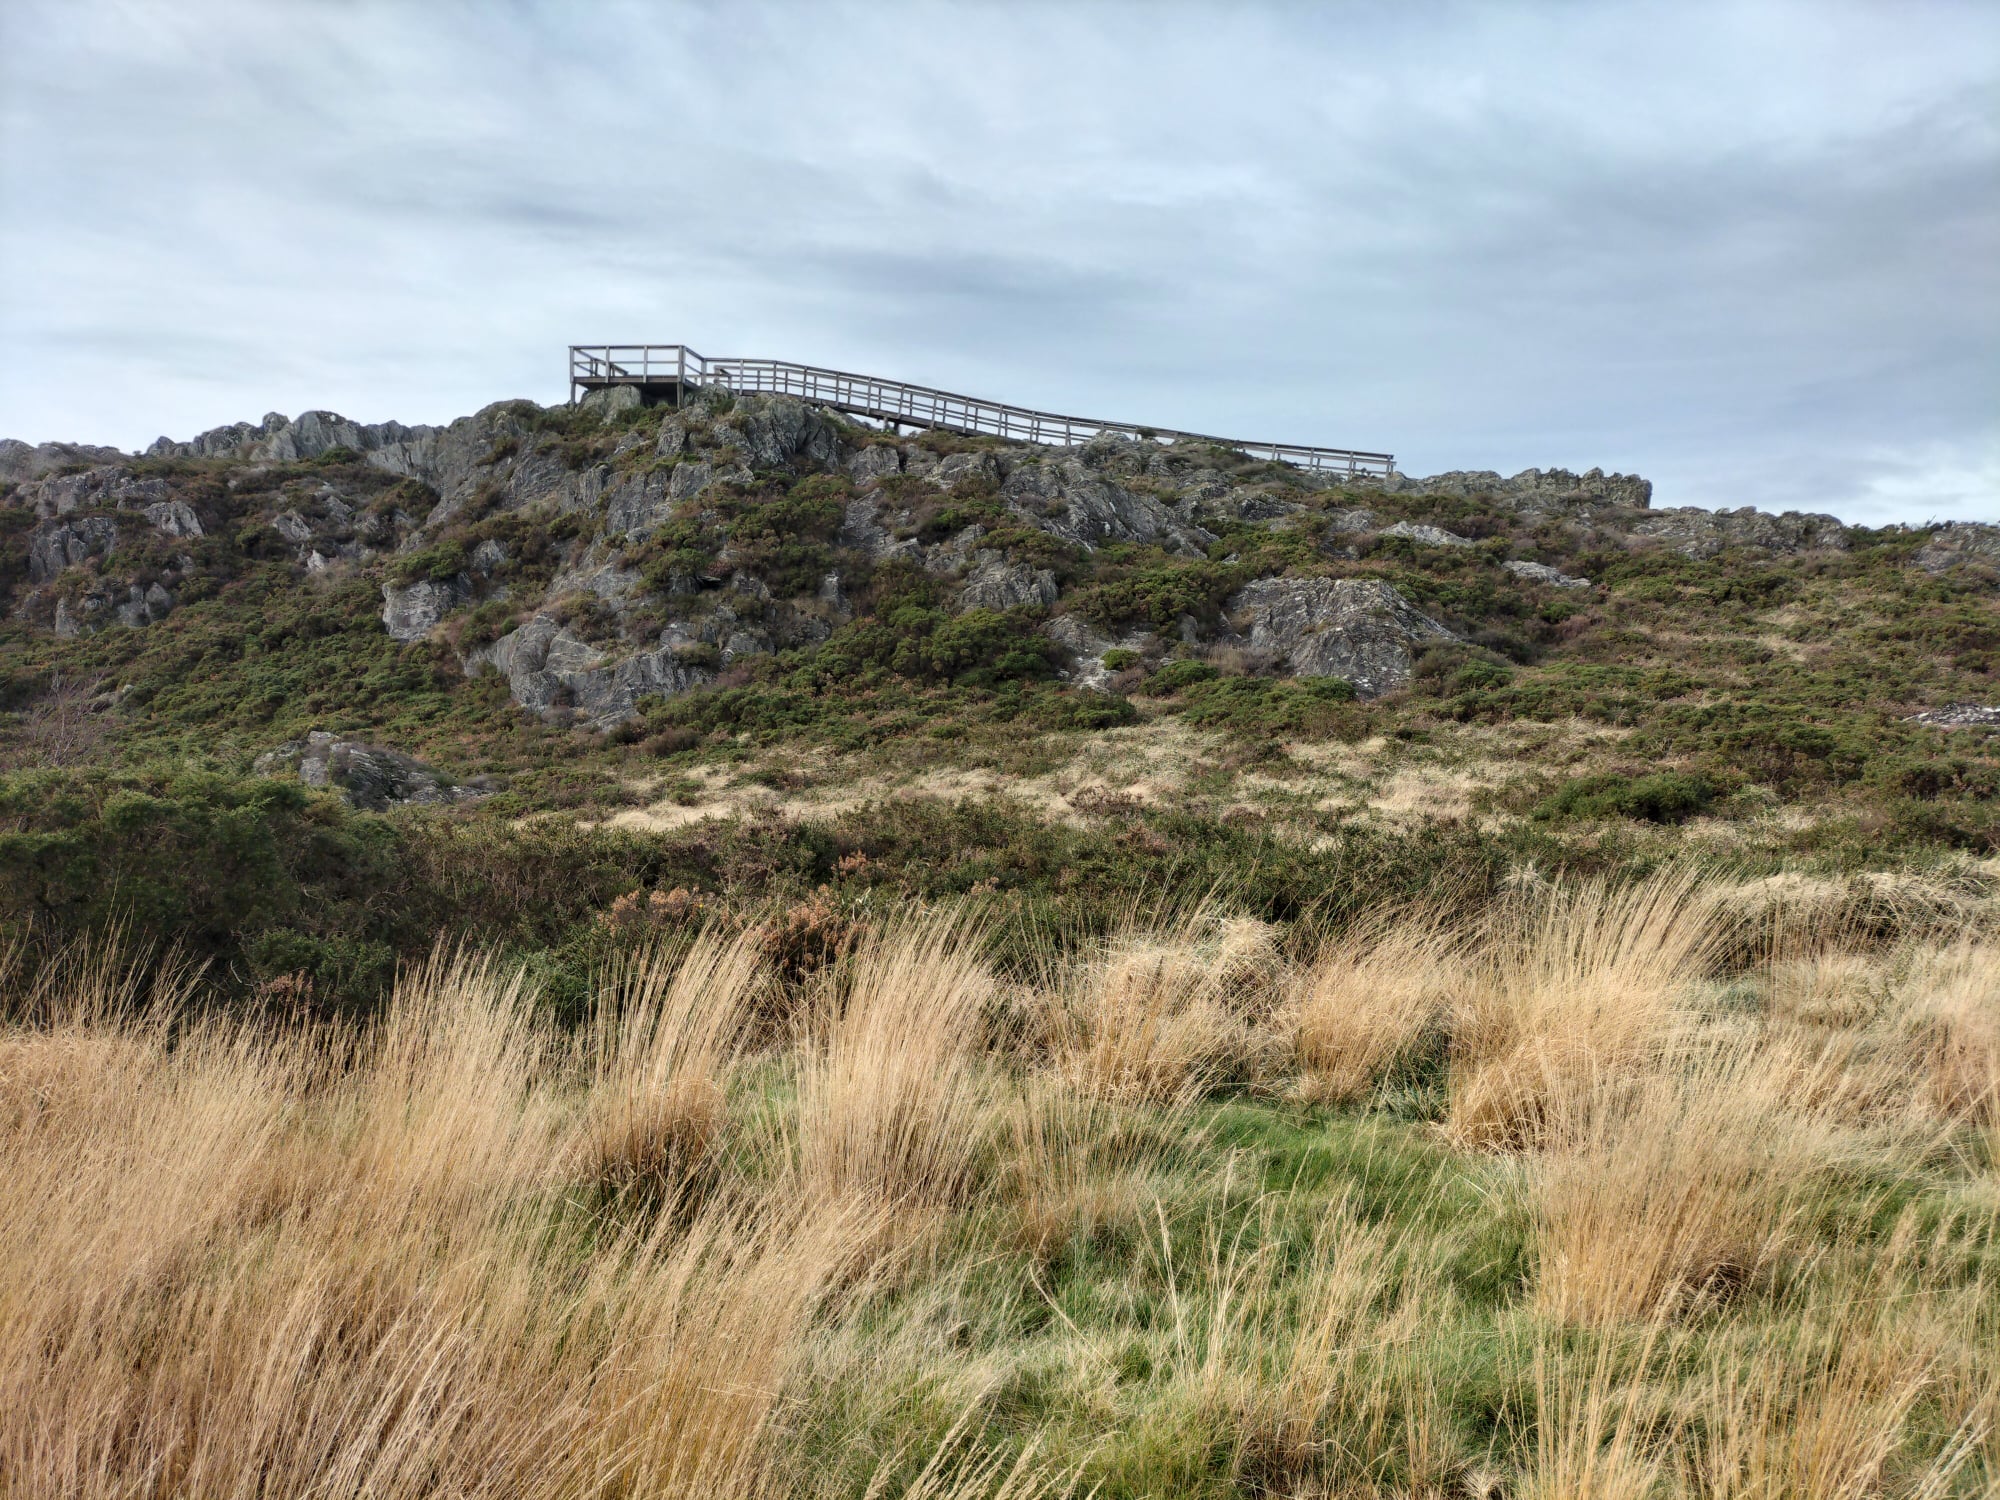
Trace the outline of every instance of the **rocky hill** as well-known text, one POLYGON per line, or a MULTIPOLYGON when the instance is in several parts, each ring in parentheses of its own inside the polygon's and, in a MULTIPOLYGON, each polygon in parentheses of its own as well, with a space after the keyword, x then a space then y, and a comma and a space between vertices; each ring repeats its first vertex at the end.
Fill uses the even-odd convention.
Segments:
POLYGON ((787 399, 707 397, 681 410, 646 408, 628 394, 563 409, 508 401, 438 429, 276 415, 132 454, 71 444, 0 444, 0 909, 56 936, 128 922, 255 985, 304 974, 320 993, 363 1003, 446 925, 577 966, 616 901, 650 890, 648 913, 787 898, 817 932, 841 903, 946 895, 994 902, 1045 938, 1179 891, 1281 922, 1422 892, 1497 893, 1568 871, 1644 866, 1689 849, 1772 878, 1849 879, 1922 865, 1991 883, 2000 830, 2000 527, 1862 528, 1826 516, 1657 507, 1644 479, 1537 470, 1337 483, 1211 446, 1107 438, 1072 450, 875 429, 787 399))
MULTIPOLYGON (((1215 448, 1104 438, 1072 451, 938 435, 902 439, 785 398, 708 396, 687 410, 646 410, 633 392, 601 393, 575 411, 504 402, 442 428, 355 424, 326 411, 238 424, 132 455, 69 444, 0 443, 0 497, 7 524, 4 606, 17 622, 64 636, 150 627, 255 568, 365 577, 380 585, 382 629, 393 642, 444 641, 465 673, 497 672, 522 709, 607 729, 634 718, 643 703, 711 684, 759 659, 804 652, 929 677, 1052 677, 1086 688, 1122 687, 1173 662, 1213 664, 1224 671, 1343 680, 1363 699, 1408 688, 1423 654, 1454 650, 1500 669, 1544 656, 1605 593, 1592 560, 1662 553, 1699 562, 1836 557, 1885 540, 1822 515, 1651 508, 1651 485, 1623 474, 1460 473, 1345 487, 1215 448)), ((1955 524, 1901 535, 1912 585, 1937 574, 1986 579, 2000 562, 2000 527, 1955 524)))

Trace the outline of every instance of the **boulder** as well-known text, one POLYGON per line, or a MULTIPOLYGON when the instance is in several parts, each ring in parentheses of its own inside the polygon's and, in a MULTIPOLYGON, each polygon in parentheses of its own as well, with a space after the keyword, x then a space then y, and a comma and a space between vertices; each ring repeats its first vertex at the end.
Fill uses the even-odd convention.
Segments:
POLYGON ((893 443, 877 443, 860 449, 849 458, 845 471, 859 485, 902 471, 902 459, 900 451, 893 443))
POLYGON ((1562 588, 1590 588, 1592 583, 1590 579, 1566 574, 1551 566, 1527 560, 1515 559, 1506 561, 1502 565, 1507 572, 1526 581, 1562 588))
POLYGON ((597 414, 601 420, 608 421, 623 413, 638 409, 644 404, 643 394, 635 385, 614 385, 591 390, 582 397, 578 404, 581 410, 597 414))
POLYGON ((257 775, 272 776, 293 772, 309 786, 336 791, 354 806, 378 812, 395 805, 455 803, 490 795, 494 787, 478 782, 467 785, 453 784, 435 770, 400 752, 315 730, 302 739, 287 742, 258 757, 253 768, 257 775))
POLYGON ((164 618, 173 610, 176 601, 158 581, 143 590, 138 584, 129 585, 127 601, 117 606, 116 613, 120 623, 133 628, 139 628, 164 618))
POLYGON ((1340 677, 1350 682, 1361 697, 1372 697, 1409 685, 1416 652, 1430 644, 1458 639, 1445 626, 1421 613, 1385 581, 1356 579, 1272 579, 1254 581, 1225 602, 1237 642, 1280 659, 1291 675, 1340 677))
POLYGON ((688 665, 679 652, 693 640, 667 632, 657 649, 637 653, 613 665, 604 651, 578 637, 550 616, 538 614, 515 630, 470 655, 468 669, 487 663, 507 679, 514 702, 535 713, 545 713, 558 708, 572 708, 595 728, 608 728, 634 715, 637 700, 646 696, 670 696, 713 679, 711 672, 688 665))
POLYGON ((190 506, 183 501, 173 500, 145 505, 143 514, 156 531, 170 538, 181 539, 201 538, 205 533, 199 518, 190 506))
POLYGON ((973 566, 958 594, 959 610, 978 608, 1002 610, 1019 606, 1052 607, 1057 600, 1058 586, 1054 572, 1008 561, 1000 552, 984 549, 975 554, 973 566))
POLYGON ((1443 547, 1466 547, 1474 545, 1471 539, 1432 525, 1399 522, 1380 531, 1380 536, 1404 538, 1423 545, 1443 547))
POLYGON ((407 585, 383 584, 384 607, 382 617, 389 636, 398 641, 413 641, 428 635, 450 612, 471 597, 471 581, 462 574, 446 580, 423 579, 407 585))

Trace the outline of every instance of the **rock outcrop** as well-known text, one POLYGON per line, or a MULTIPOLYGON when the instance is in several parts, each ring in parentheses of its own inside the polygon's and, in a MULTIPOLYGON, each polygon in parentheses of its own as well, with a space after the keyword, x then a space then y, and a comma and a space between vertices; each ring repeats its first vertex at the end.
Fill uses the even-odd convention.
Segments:
POLYGON ((1930 573, 1940 573, 1970 562, 2000 569, 2000 526, 1988 523, 1960 522, 1947 524, 1936 529, 1916 556, 1916 564, 1930 573))
POLYGON ((384 607, 381 615, 391 639, 406 642, 424 638, 454 609, 472 595, 470 580, 461 574, 447 579, 420 579, 408 585, 383 585, 384 607))
POLYGON ((534 713, 567 708, 594 727, 609 727, 631 716, 640 697, 670 696, 713 679, 713 673, 690 664, 686 653, 698 643, 693 637, 668 634, 655 649, 637 652, 614 664, 605 650, 582 639, 549 615, 538 615, 490 645, 472 652, 468 659, 469 667, 489 666, 506 678, 513 700, 534 713))
POLYGON ((1910 715, 1906 721, 1943 728, 2000 728, 2000 706, 1965 704, 1954 704, 1910 715))
POLYGON ((1523 580, 1565 589, 1588 588, 1592 586, 1590 579, 1566 574, 1551 566, 1533 561, 1514 559, 1502 563, 1504 570, 1523 580))
POLYGON ((424 763, 394 750, 314 730, 302 739, 287 742, 258 757, 252 769, 261 776, 295 773, 307 786, 336 791, 357 808, 378 812, 395 805, 456 803, 490 795, 495 788, 483 778, 466 784, 455 784, 424 763))
POLYGON ((1506 478, 1493 471, 1454 471, 1418 479, 1396 473, 1378 483, 1384 493, 1451 496, 1457 498, 1488 497, 1526 513, 1566 514, 1610 508, 1648 509, 1651 505, 1652 483, 1635 475, 1609 474, 1594 468, 1581 475, 1560 469, 1547 470, 1529 469, 1506 478))
POLYGON ((0 439, 0 484, 11 483, 22 484, 70 468, 117 463, 128 456, 116 449, 93 445, 57 442, 30 445, 17 439, 0 439))
POLYGON ((86 516, 42 523, 30 534, 28 548, 29 577, 36 582, 49 582, 67 568, 81 564, 91 557, 109 555, 117 546, 118 528, 115 519, 99 516, 86 516))
POLYGON ((1752 548, 1776 554, 1793 554, 1810 550, 1845 550, 1849 544, 1847 527, 1830 515, 1790 512, 1774 515, 1746 507, 1735 510, 1712 511, 1693 507, 1680 507, 1652 513, 1630 526, 1629 534, 1633 539, 1657 542, 1688 557, 1705 560, 1730 547, 1752 548))
POLYGON ((1234 637, 1250 649, 1280 662, 1292 675, 1343 677, 1362 697, 1372 697, 1409 685, 1416 653, 1428 645, 1458 639, 1447 627, 1423 614, 1385 581, 1356 579, 1271 579, 1255 581, 1228 599, 1225 606, 1234 637))
POLYGON ((974 555, 973 566, 958 594, 959 609, 983 608, 1001 610, 1019 606, 1051 607, 1057 602, 1058 586, 1054 572, 1007 561, 1002 553, 983 549, 974 555))
POLYGON ((1433 525, 1400 522, 1381 530, 1378 534, 1384 537, 1404 538, 1423 545, 1461 548, 1476 545, 1471 539, 1433 525))

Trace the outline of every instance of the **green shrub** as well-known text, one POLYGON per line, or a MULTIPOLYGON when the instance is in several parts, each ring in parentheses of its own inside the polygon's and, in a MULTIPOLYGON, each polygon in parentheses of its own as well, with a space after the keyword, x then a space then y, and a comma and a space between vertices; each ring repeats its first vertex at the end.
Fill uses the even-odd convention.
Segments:
POLYGON ((1342 678, 1324 677, 1289 679, 1252 677, 1221 677, 1193 682, 1183 691, 1180 712, 1189 723, 1259 738, 1281 735, 1319 736, 1340 735, 1354 726, 1352 705, 1356 696, 1353 685, 1342 678))
POLYGON ((1543 819, 1623 817, 1660 824, 1675 824, 1705 809, 1713 799, 1713 787, 1703 776, 1676 772, 1662 772, 1632 778, 1611 774, 1578 778, 1562 786, 1538 805, 1534 815, 1543 819))
POLYGON ((1194 684, 1211 681, 1220 676, 1218 669, 1206 662, 1190 658, 1169 661, 1149 677, 1141 690, 1152 696, 1167 696, 1184 690, 1194 684))

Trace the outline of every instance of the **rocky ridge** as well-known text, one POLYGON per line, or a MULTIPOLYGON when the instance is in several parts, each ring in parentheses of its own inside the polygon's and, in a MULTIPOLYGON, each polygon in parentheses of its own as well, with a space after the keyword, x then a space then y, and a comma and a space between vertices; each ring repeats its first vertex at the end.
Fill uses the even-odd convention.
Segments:
MULTIPOLYGON (((1379 580, 1299 574, 1246 578, 1213 611, 1154 626, 1096 615, 1066 578, 1099 553, 1230 564, 1245 528, 1292 537, 1333 570, 1386 544, 1488 558, 1516 588, 1584 592, 1594 585, 1545 559, 1582 547, 1663 548, 1700 560, 1730 549, 1769 557, 1848 547, 1849 530, 1830 515, 1652 508, 1652 485, 1637 476, 1588 471, 1463 472, 1342 484, 1204 446, 1105 436, 1074 449, 898 438, 787 397, 704 397, 683 410, 645 411, 632 390, 594 394, 577 412, 502 401, 442 427, 357 423, 324 410, 233 425, 131 455, 67 444, 0 443, 0 503, 31 518, 14 614, 66 634, 163 620, 224 541, 288 561, 304 575, 356 568, 381 569, 382 629, 397 642, 443 641, 468 673, 497 672, 523 709, 607 728, 633 715, 641 701, 714 681, 745 660, 825 641, 857 617, 856 586, 891 569, 937 581, 948 614, 1016 618, 1039 630, 1071 682, 1103 684, 1106 653, 1237 653, 1257 671, 1346 678, 1364 697, 1404 687, 1423 651, 1466 636, 1379 580)), ((1933 529, 1916 565, 1932 570, 2000 565, 2000 527, 1964 523, 1933 529)))

